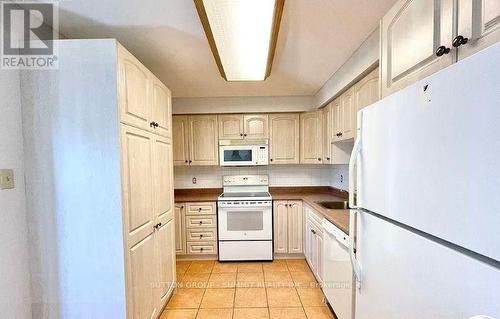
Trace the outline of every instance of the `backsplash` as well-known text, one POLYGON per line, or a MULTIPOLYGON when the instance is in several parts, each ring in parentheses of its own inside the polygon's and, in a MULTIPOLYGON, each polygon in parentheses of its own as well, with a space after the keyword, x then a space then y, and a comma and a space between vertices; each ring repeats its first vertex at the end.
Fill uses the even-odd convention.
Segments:
POLYGON ((190 167, 180 166, 174 168, 175 188, 218 188, 222 187, 222 176, 229 175, 264 174, 269 175, 270 186, 332 186, 344 190, 348 190, 348 165, 323 166, 313 165, 286 165, 282 166, 241 167, 196 166, 190 167), (192 183, 194 178, 197 183, 192 183))

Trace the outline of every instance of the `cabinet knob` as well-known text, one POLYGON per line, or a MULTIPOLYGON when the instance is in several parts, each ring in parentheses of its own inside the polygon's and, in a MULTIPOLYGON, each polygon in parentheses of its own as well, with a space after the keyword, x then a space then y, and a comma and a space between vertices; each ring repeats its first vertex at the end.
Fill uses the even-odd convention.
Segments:
POLYGON ((330 157, 327 157, 326 160, 329 161, 330 161, 330 157))
POLYGON ((156 122, 154 122, 154 124, 155 128, 159 127, 159 124, 156 122))
POLYGON ((181 209, 185 209, 184 208, 183 204, 182 206, 180 206, 181 209))
POLYGON ((204 223, 201 221, 198 223, 201 225, 204 223))
POLYGON ((200 247, 200 251, 203 251, 204 250, 203 246, 201 249, 200 247))
POLYGON ((450 52, 450 48, 448 48, 442 45, 443 46, 438 47, 436 51, 436 56, 440 57, 444 55, 444 54, 448 54, 450 52))
POLYGON ((150 122, 150 127, 154 127, 154 122, 150 122))
POLYGON ((455 37, 452 42, 453 47, 458 48, 458 47, 467 43, 469 39, 461 35, 459 35, 455 37))
POLYGON ((200 211, 201 213, 202 209, 201 207, 197 209, 199 210, 197 211, 200 211))
POLYGON ((272 162, 273 160, 271 157, 270 161, 272 162))
POLYGON ((199 235, 200 239, 203 238, 203 234, 201 234, 199 235))
POLYGON ((192 163, 192 160, 189 160, 189 163, 192 163))
POLYGON ((185 159, 185 163, 188 163, 190 161, 186 160, 185 159))
POLYGON ((246 137, 247 135, 248 134, 244 134, 242 135, 246 137))
POLYGON ((316 234, 316 231, 311 229, 311 232, 314 234, 316 234))
POLYGON ((321 161, 321 158, 318 158, 318 161, 321 161))

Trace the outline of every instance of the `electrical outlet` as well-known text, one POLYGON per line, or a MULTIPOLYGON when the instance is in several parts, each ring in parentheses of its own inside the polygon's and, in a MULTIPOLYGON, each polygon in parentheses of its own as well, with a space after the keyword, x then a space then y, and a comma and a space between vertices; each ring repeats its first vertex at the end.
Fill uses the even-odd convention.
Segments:
POLYGON ((15 187, 14 182, 14 173, 12 169, 4 169, 0 170, 0 189, 12 189, 15 187))
POLYGON ((344 179, 343 175, 341 173, 340 178, 340 183, 343 183, 344 179))
POLYGON ((192 183, 195 184, 197 183, 197 181, 196 177, 193 177, 192 179, 192 183))

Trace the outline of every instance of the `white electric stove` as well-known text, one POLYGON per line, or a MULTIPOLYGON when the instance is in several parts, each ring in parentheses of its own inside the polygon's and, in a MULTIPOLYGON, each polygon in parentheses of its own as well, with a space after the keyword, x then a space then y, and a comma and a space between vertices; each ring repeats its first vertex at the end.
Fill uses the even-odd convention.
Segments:
POLYGON ((269 179, 267 175, 236 175, 223 177, 223 192, 218 199, 218 248, 220 261, 236 261, 273 260, 273 230, 272 207, 272 198, 269 192, 269 179))

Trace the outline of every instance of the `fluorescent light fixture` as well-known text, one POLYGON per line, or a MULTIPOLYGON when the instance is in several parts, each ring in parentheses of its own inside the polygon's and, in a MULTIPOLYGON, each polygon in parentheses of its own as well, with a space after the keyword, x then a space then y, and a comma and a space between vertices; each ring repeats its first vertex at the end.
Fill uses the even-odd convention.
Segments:
POLYGON ((261 81, 266 79, 271 71, 281 18, 284 4, 284 0, 194 0, 197 9, 213 54, 222 77, 229 81, 261 81))

